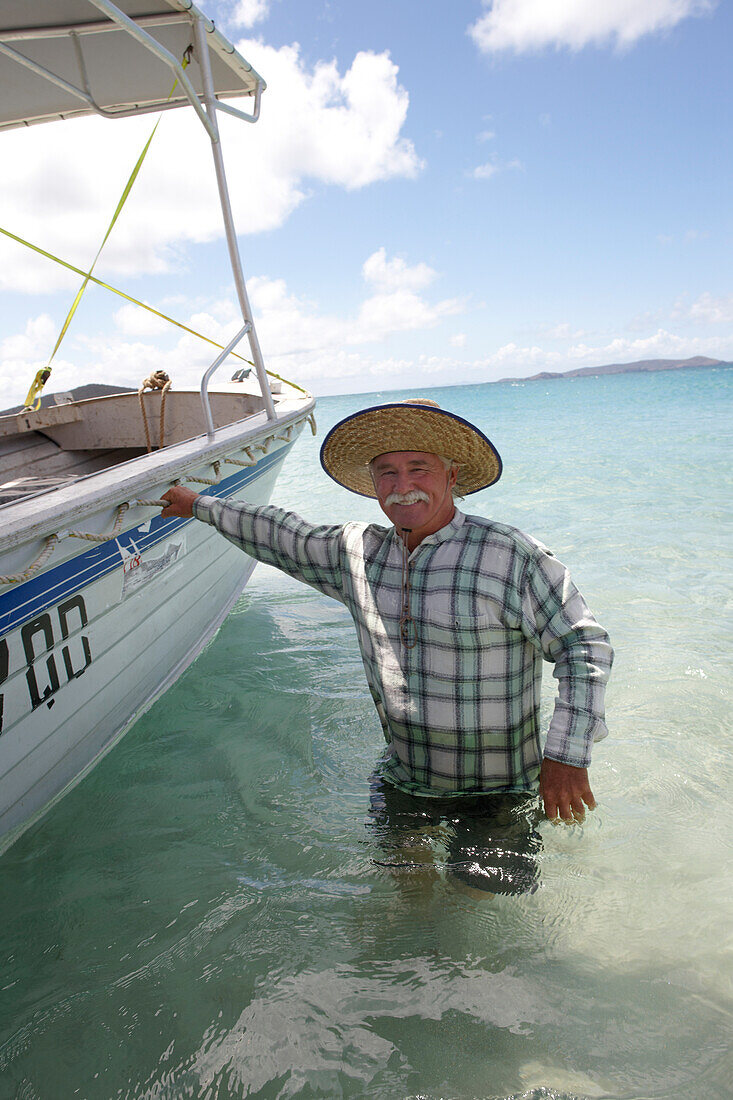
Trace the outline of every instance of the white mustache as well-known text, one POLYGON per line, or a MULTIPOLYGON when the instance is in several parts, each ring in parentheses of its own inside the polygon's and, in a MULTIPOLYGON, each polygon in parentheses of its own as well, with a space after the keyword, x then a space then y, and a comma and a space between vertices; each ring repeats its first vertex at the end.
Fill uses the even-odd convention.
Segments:
POLYGON ((430 498, 426 493, 420 490, 413 490, 406 493, 393 493, 389 494, 385 501, 385 506, 398 505, 410 505, 420 501, 430 504, 430 498))

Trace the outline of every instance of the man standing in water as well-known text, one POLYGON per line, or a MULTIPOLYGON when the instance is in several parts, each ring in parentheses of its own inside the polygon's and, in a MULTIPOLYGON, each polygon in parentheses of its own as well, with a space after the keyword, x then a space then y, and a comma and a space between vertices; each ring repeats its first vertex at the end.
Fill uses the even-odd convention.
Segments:
POLYGON ((169 490, 163 516, 194 517, 213 526, 241 549, 345 603, 354 620, 368 683, 388 744, 376 771, 372 806, 378 827, 404 825, 406 835, 422 824, 449 823, 451 864, 457 877, 479 888, 507 892, 534 888, 534 863, 521 853, 506 866, 506 851, 515 846, 517 821, 530 849, 537 844, 524 808, 538 787, 548 818, 579 822, 596 804, 587 778, 592 744, 606 735, 603 699, 613 654, 606 633, 595 620, 563 565, 544 546, 513 528, 457 510, 454 499, 496 483, 501 474, 501 459, 489 439, 474 425, 425 399, 370 407, 344 419, 329 432, 320 451, 323 468, 335 481, 360 495, 376 498, 393 527, 353 523, 316 527, 278 508, 221 500, 178 487, 169 490), (542 659, 552 662, 560 688, 543 753, 540 746, 539 712, 542 659))

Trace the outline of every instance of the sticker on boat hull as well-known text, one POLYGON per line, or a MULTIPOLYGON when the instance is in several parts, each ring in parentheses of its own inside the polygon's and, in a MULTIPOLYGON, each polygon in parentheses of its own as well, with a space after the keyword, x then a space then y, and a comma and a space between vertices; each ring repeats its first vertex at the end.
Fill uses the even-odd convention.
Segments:
POLYGON ((185 552, 185 539, 181 537, 177 541, 168 543, 163 548, 163 552, 155 557, 144 557, 142 552, 138 549, 134 541, 130 537, 130 547, 123 547, 118 544, 122 561, 123 573, 121 598, 123 599, 137 591, 150 581, 156 578, 173 566, 185 552))

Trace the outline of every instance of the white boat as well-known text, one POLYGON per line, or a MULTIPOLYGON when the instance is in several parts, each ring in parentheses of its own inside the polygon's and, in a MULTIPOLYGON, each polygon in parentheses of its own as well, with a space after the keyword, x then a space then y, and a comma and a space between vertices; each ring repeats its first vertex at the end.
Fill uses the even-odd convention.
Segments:
POLYGON ((0 852, 88 772, 196 657, 238 599, 255 563, 203 523, 160 517, 159 497, 176 481, 221 497, 241 496, 254 503, 266 503, 285 457, 308 419, 313 423, 313 397, 292 383, 269 383, 256 335, 237 249, 216 120, 219 109, 256 122, 264 81, 188 0, 37 0, 0 5, 0 129, 94 113, 115 117, 189 105, 209 132, 231 262, 244 324, 205 373, 200 391, 126 392, 83 400, 70 400, 0 416, 0 852), (211 375, 246 334, 255 371, 209 391, 211 375), (251 96, 253 109, 246 113, 217 97, 251 96), (169 101, 172 73, 180 83, 169 101))

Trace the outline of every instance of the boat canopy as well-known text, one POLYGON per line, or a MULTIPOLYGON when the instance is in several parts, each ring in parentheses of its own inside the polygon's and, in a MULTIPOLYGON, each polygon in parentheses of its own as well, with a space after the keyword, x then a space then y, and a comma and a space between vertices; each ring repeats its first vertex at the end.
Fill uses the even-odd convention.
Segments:
POLYGON ((96 113, 111 117, 139 114, 190 104, 204 120, 201 100, 204 90, 201 66, 181 64, 194 44, 194 21, 200 20, 205 30, 216 99, 254 96, 255 108, 250 114, 223 104, 225 110, 249 121, 257 120, 260 96, 266 85, 262 78, 189 0, 61 0, 0 0, 0 129, 96 113), (171 97, 174 79, 179 83, 171 97))

